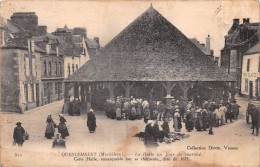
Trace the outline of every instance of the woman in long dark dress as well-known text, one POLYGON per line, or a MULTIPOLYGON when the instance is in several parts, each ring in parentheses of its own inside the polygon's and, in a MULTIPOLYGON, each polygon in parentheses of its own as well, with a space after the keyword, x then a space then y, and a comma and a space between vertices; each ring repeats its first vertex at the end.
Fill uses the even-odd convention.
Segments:
POLYGON ((58 126, 58 132, 59 134, 60 132, 62 139, 66 139, 64 138, 70 135, 69 134, 66 124, 65 125, 66 120, 63 116, 63 114, 59 114, 60 120, 60 122, 58 126))
POLYGON ((52 118, 51 114, 49 114, 46 121, 47 124, 45 132, 45 137, 48 139, 52 139, 50 138, 54 137, 54 133, 55 131, 54 126, 54 122, 52 118))
POLYGON ((158 145, 154 138, 154 134, 153 136, 154 132, 153 125, 151 124, 154 124, 152 120, 150 120, 146 123, 148 123, 145 128, 145 135, 144 144, 148 147, 157 147, 158 145))
POLYGON ((95 132, 96 126, 96 119, 93 109, 90 109, 90 111, 87 115, 88 119, 87 117, 87 125, 89 129, 90 133, 91 133, 95 132))
POLYGON ((192 130, 193 130, 192 114, 190 110, 187 110, 186 121, 186 125, 185 123, 187 131, 190 132, 192 130))

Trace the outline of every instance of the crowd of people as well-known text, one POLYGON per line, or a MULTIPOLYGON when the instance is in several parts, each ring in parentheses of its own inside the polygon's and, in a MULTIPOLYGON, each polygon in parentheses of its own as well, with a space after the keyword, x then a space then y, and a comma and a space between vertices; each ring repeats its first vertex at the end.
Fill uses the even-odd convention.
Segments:
POLYGON ((145 99, 131 97, 129 98, 125 98, 121 96, 118 96, 115 101, 109 99, 107 100, 105 112, 107 117, 118 120, 124 119, 128 120, 143 119, 146 124, 150 120, 154 120, 158 122, 162 121, 164 124, 168 123, 173 119, 173 127, 175 132, 181 132, 182 126, 183 121, 188 132, 189 132, 195 129, 198 131, 205 131, 209 128, 209 134, 212 135, 213 134, 212 127, 218 127, 224 125, 228 122, 238 119, 240 106, 235 101, 224 103, 221 101, 214 101, 216 102, 206 100, 202 101, 189 101, 187 105, 180 97, 180 100, 172 99, 171 104, 166 105, 161 101, 149 101, 145 99))
MULTIPOLYGON (((240 106, 236 102, 236 101, 224 103, 220 101, 221 102, 211 102, 205 101, 201 103, 197 107, 193 101, 189 101, 186 107, 183 109, 180 101, 173 99, 172 104, 162 107, 159 105, 164 105, 161 103, 157 103, 160 107, 164 109, 154 112, 152 109, 151 113, 158 113, 154 117, 154 119, 149 119, 145 128, 145 132, 141 134, 144 138, 145 146, 157 146, 157 141, 162 142, 163 140, 168 141, 170 132, 169 123, 171 120, 171 115, 172 116, 174 132, 176 134, 183 135, 181 133, 182 125, 182 121, 185 125, 185 129, 189 132, 195 129, 198 131, 208 131, 208 135, 213 135, 213 127, 218 127, 227 124, 229 121, 230 123, 234 120, 238 119, 240 106), (170 116, 164 116, 169 114, 170 116)), ((143 120, 146 120, 145 116, 143 120)), ((156 109, 158 110, 158 105, 156 109)))
MULTIPOLYGON (((166 105, 161 101, 149 101, 146 99, 136 98, 125 98, 119 95, 115 101, 107 99, 105 111, 107 117, 118 120, 138 120, 143 119, 146 124, 145 131, 143 134, 146 145, 150 145, 169 137, 170 131, 169 122, 173 122, 172 126, 175 133, 181 133, 184 124, 188 133, 194 130, 201 131, 208 131, 208 135, 213 135, 213 127, 219 127, 238 119, 240 106, 236 102, 236 100, 230 102, 214 101, 216 102, 206 100, 197 102, 193 100, 186 103, 182 100, 172 99, 171 103, 166 105)), ((51 140, 55 133, 55 128, 59 129, 55 139, 53 142, 53 148, 58 147, 65 148, 65 137, 70 136, 66 124, 66 120, 62 114, 59 114, 59 119, 60 123, 57 125, 53 120, 51 114, 47 115, 45 137, 51 140)), ((250 101, 247 110, 247 122, 249 125, 249 119, 251 116, 253 133, 254 134, 258 135, 259 132, 260 112, 259 108, 255 107, 250 101)), ((19 122, 18 122, 13 134, 14 141, 20 146, 23 144, 25 131, 19 122)), ((91 134, 96 131, 96 118, 93 109, 90 110, 87 115, 87 126, 91 134)), ((75 99, 75 104, 77 104, 79 100, 75 99)))

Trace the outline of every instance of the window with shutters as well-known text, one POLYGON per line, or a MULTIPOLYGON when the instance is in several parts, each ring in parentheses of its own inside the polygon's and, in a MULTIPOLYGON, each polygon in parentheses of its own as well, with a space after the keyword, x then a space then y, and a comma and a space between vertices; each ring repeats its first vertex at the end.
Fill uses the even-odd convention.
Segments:
POLYGON ((72 74, 73 74, 75 69, 74 68, 74 64, 72 64, 72 74))
POLYGON ((55 83, 55 94, 58 94, 58 83, 55 83))
POLYGON ((29 58, 27 57, 25 57, 25 75, 28 76, 30 75, 30 68, 29 65, 30 67, 29 62, 29 58))
POLYGON ((31 101, 35 101, 34 96, 34 84, 31 84, 31 101))
POLYGON ((58 74, 58 65, 56 61, 55 63, 55 71, 56 77, 58 74))
POLYGON ((47 76, 47 65, 45 60, 43 63, 43 70, 44 76, 47 76))
POLYGON ((52 66, 50 61, 49 63, 49 76, 53 75, 52 74, 52 66))
POLYGON ((249 72, 250 68, 250 59, 247 59, 247 72, 249 72))
POLYGON ((36 76, 36 63, 35 58, 32 58, 32 75, 35 76, 36 76))
POLYGON ((76 64, 76 72, 78 69, 78 64, 76 64))
POLYGON ((44 97, 47 97, 47 92, 48 90, 47 83, 42 84, 44 85, 44 97))
POLYGON ((68 76, 70 76, 70 63, 68 63, 68 76))
POLYGON ((59 62, 59 75, 62 75, 62 69, 61 62, 59 62))
POLYGON ((26 83, 24 86, 24 89, 25 101, 28 102, 28 87, 26 83))

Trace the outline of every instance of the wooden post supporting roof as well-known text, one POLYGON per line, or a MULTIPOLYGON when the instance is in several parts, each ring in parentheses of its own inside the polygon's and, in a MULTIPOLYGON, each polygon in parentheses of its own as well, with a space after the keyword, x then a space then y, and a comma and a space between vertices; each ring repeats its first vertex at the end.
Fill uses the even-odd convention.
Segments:
POLYGON ((109 95, 111 100, 115 100, 115 98, 114 91, 118 84, 117 82, 109 82, 109 88, 108 86, 109 90, 109 95))
POLYGON ((76 84, 74 86, 74 98, 79 98, 79 86, 80 85, 76 84))
POLYGON ((172 101, 173 97, 171 94, 172 89, 175 87, 176 83, 174 82, 167 81, 166 83, 162 82, 161 83, 165 89, 166 90, 166 94, 167 94, 165 98, 166 98, 166 105, 171 104, 171 99, 172 101))
POLYGON ((86 99, 85 98, 85 86, 86 85, 82 84, 80 86, 80 98, 82 103, 85 103, 86 99))
POLYGON ((189 82, 178 82, 179 86, 181 87, 183 91, 183 95, 184 105, 187 106, 188 96, 188 91, 193 85, 193 83, 189 82))
POLYGON ((123 83, 120 84, 124 87, 125 91, 125 97, 128 98, 130 97, 130 91, 132 87, 133 87, 135 83, 133 82, 131 85, 128 80, 125 84, 123 83))

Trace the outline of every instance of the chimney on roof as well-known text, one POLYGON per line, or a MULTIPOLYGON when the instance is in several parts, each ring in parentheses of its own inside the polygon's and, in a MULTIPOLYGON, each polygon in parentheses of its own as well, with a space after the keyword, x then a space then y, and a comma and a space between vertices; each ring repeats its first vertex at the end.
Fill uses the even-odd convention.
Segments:
POLYGON ((243 24, 248 24, 250 22, 250 18, 243 18, 243 24))
POLYGON ((81 35, 81 36, 86 38, 87 34, 86 28, 80 27, 75 27, 74 30, 74 35, 81 35))
POLYGON ((237 19, 233 19, 233 25, 237 25, 235 26, 239 25, 239 19, 235 18, 237 19))
POLYGON ((94 37, 95 42, 99 45, 97 46, 100 47, 99 38, 100 37, 94 37))
POLYGON ((35 12, 20 12, 16 13, 12 13, 14 14, 11 16, 11 21, 13 22, 20 27, 30 32, 32 36, 35 36, 37 32, 38 24, 38 17, 35 12))
POLYGON ((210 36, 209 34, 206 38, 206 45, 205 46, 208 52, 210 52, 210 36))

